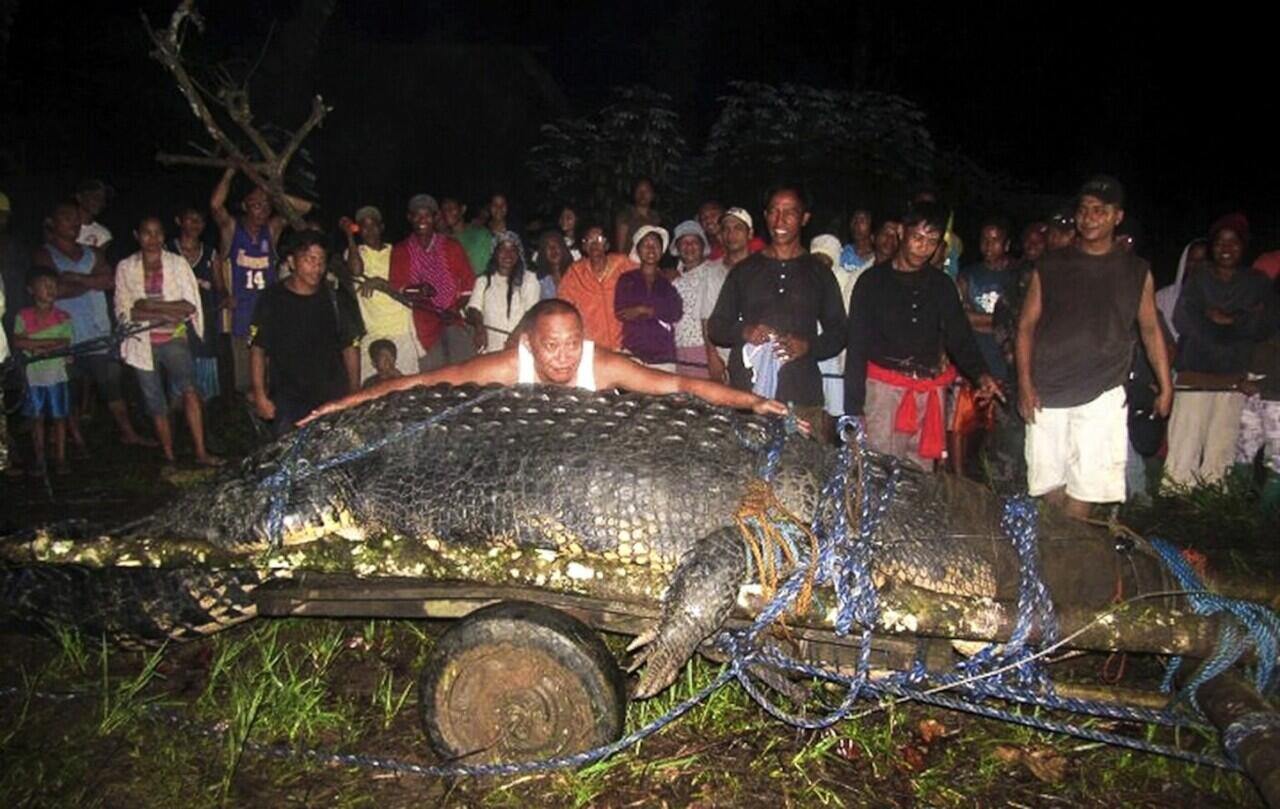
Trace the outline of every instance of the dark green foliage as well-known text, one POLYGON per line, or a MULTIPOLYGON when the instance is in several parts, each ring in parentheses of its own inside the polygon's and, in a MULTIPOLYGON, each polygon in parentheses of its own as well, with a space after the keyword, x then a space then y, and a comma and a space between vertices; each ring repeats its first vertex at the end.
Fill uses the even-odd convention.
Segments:
POLYGON ((541 207, 549 211, 566 202, 596 216, 611 215, 630 199, 632 183, 643 176, 652 179, 663 192, 679 194, 688 157, 686 144, 670 96, 643 86, 614 88, 612 103, 583 117, 559 119, 541 127, 542 139, 530 152, 529 168, 542 195, 541 207))

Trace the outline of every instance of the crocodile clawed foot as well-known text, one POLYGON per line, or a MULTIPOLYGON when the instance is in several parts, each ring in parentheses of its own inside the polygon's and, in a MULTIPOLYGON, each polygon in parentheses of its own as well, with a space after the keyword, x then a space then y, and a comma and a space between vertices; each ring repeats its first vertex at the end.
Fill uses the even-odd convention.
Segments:
POLYGON ((732 529, 721 529, 703 539, 679 565, 663 598, 662 614, 657 626, 642 633, 627 649, 635 653, 627 670, 633 672, 642 669, 632 693, 632 698, 641 699, 653 696, 669 686, 701 643, 720 628, 736 600, 738 588, 746 572, 746 551, 738 534, 732 529))
MULTIPOLYGON (((653 642, 656 638, 658 634, 658 629, 654 627, 645 631, 634 639, 626 648, 626 653, 631 653, 653 642)), ((628 672, 634 671, 636 667, 634 664, 632 667, 628 668, 628 672)))
POLYGON ((631 698, 644 699, 656 695, 672 684, 684 665, 692 655, 701 639, 693 638, 686 633, 667 633, 664 637, 660 628, 648 631, 636 639, 628 650, 639 648, 627 668, 629 674, 641 669, 639 678, 631 692, 631 698))

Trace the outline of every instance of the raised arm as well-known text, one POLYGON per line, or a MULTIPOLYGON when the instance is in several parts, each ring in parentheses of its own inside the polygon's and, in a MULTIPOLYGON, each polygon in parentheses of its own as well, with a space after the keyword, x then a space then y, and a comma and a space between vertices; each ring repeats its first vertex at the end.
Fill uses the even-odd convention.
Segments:
POLYGON ((234 227, 234 219, 227 209, 226 204, 229 196, 231 184, 236 172, 236 168, 227 168, 218 182, 215 186, 210 199, 210 212, 213 219, 225 236, 224 241, 229 242, 230 232, 234 227))
MULTIPOLYGON (((354 233, 347 228, 346 233, 347 247, 345 255, 346 265, 348 270, 353 277, 363 277, 365 272, 363 259, 354 233)), ((368 297, 372 290, 364 295, 368 297)))

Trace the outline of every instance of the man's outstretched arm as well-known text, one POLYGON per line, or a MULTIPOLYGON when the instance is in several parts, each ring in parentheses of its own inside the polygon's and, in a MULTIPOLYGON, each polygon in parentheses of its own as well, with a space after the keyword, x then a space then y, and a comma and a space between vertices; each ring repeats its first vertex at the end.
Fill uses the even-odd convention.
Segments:
POLYGON ((695 396, 711 404, 763 414, 787 415, 787 406, 775 400, 766 399, 748 391, 739 390, 710 380, 681 376, 651 369, 613 352, 596 348, 596 385, 603 389, 615 387, 638 393, 657 395, 685 393, 695 396))
POLYGON ((348 409, 397 391, 438 384, 515 384, 515 349, 478 356, 470 360, 431 371, 385 381, 342 398, 327 403, 316 409, 297 423, 302 426, 322 416, 348 409))

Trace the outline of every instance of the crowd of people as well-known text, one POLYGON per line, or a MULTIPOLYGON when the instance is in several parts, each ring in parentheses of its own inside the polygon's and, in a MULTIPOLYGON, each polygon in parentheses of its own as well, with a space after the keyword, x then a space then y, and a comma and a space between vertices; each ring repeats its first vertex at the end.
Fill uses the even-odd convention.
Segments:
POLYGON ((206 210, 188 205, 171 219, 145 215, 134 224, 136 251, 110 266, 112 235, 99 221, 112 189, 90 180, 46 214, 42 245, 24 254, 7 235, 9 199, 0 195, 5 338, 0 359, 14 352, 5 384, 11 435, 30 432, 30 455, 10 468, 40 476, 69 470, 67 455, 86 452, 79 417, 93 390, 106 405, 123 443, 156 445, 168 464, 176 461, 170 415, 180 409, 199 465, 223 462, 205 447, 204 406, 212 398, 246 403, 278 436, 307 418, 414 385, 436 382, 528 382, 690 393, 719 404, 779 414, 790 407, 819 440, 833 441, 836 417, 861 416, 870 446, 923 468, 972 474, 979 448, 1019 487, 1086 518, 1094 505, 1146 496, 1146 459, 1165 455, 1161 486, 1187 486, 1219 480, 1236 466, 1252 468, 1262 453, 1262 508, 1280 511, 1280 250, 1249 261, 1249 223, 1241 213, 1222 216, 1185 248, 1173 284, 1157 292, 1150 269, 1119 229, 1125 217, 1125 191, 1113 177, 1092 177, 1067 205, 1017 231, 1001 216, 980 223, 976 259, 967 264, 951 211, 931 191, 919 192, 897 212, 852 209, 844 236, 824 232, 806 239, 811 203, 798 185, 772 188, 762 209, 706 200, 682 220, 661 212, 654 183, 640 179, 631 201, 609 222, 584 221, 572 206, 561 206, 541 233, 518 227, 507 195, 494 193, 472 217, 462 199, 416 194, 405 205, 406 236, 393 244, 381 209, 363 205, 326 235, 308 202, 253 187, 231 206, 234 168, 218 180, 206 210), (124 394, 135 388, 155 439, 136 430, 124 394))

